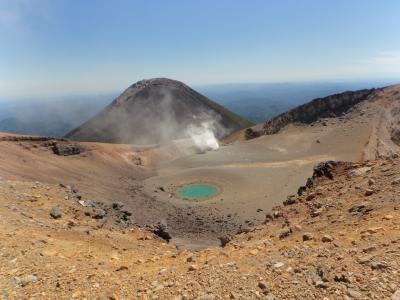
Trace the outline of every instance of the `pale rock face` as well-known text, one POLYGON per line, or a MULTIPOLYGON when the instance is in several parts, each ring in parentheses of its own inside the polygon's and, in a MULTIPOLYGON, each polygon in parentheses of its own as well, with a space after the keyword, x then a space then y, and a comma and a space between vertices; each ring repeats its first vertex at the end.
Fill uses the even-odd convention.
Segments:
POLYGON ((371 171, 371 168, 369 167, 361 167, 363 168, 358 168, 354 170, 351 170, 347 175, 348 178, 359 176, 363 175, 371 171))

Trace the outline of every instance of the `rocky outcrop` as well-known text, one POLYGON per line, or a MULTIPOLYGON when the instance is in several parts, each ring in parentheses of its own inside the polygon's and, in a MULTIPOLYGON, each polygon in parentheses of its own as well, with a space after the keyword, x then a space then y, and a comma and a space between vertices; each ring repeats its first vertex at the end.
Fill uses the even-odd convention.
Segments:
POLYGON ((58 143, 54 142, 51 148, 54 154, 58 155, 63 156, 77 155, 83 152, 84 152, 84 148, 81 146, 75 143, 58 143))
POLYGON ((269 135, 277 133, 285 126, 292 123, 297 123, 310 124, 322 118, 334 117, 338 117, 345 113, 355 105, 369 98, 377 89, 363 89, 365 90, 353 91, 347 91, 343 93, 337 94, 322 98, 317 98, 306 104, 299 106, 268 121, 260 129, 250 128, 245 131, 245 135, 246 139, 254 138, 263 135, 269 135))
POLYGON ((0 137, 0 141, 22 142, 36 142, 55 141, 53 140, 60 141, 67 141, 64 139, 60 139, 52 137, 32 136, 23 136, 5 135, 7 136, 2 136, 0 137))
POLYGON ((339 169, 348 168, 350 168, 352 164, 351 162, 335 161, 328 161, 326 162, 322 162, 314 166, 313 173, 312 177, 308 178, 306 183, 304 186, 300 186, 298 190, 298 195, 300 196, 308 189, 314 186, 317 180, 322 177, 323 178, 327 178, 333 181, 335 172, 339 169))

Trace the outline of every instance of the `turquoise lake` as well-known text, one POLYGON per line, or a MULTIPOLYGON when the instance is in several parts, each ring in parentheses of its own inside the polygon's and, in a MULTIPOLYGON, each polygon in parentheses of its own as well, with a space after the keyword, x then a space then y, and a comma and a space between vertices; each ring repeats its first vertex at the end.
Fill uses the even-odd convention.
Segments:
POLYGON ((177 195, 181 198, 188 199, 188 200, 205 199, 209 198, 217 194, 218 192, 218 188, 212 185, 207 184, 203 183, 197 183, 193 184, 190 184, 179 187, 176 191, 177 195))

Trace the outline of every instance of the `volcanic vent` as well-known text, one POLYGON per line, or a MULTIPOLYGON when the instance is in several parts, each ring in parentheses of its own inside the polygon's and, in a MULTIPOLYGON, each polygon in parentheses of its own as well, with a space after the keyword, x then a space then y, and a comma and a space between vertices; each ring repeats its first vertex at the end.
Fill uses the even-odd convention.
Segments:
POLYGON ((188 137, 204 129, 211 131, 219 139, 234 131, 252 125, 248 121, 233 113, 187 86, 181 82, 164 78, 138 81, 127 89, 108 106, 90 120, 66 135, 67 138, 80 141, 89 141, 115 143, 152 144, 164 143, 176 139, 188 137))

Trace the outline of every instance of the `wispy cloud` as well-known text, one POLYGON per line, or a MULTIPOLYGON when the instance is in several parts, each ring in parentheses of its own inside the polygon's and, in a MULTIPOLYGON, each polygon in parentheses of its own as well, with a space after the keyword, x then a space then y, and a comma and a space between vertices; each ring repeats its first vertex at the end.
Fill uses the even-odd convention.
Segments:
POLYGON ((379 53, 376 56, 369 59, 369 62, 373 64, 384 65, 400 65, 400 51, 383 51, 379 53))
POLYGON ((0 0, 0 29, 2 29, 19 32, 17 31, 25 30, 29 28, 29 22, 30 18, 39 18, 40 20, 49 21, 51 20, 51 6, 49 0, 35 0, 37 1, 29 0, 0 0))

